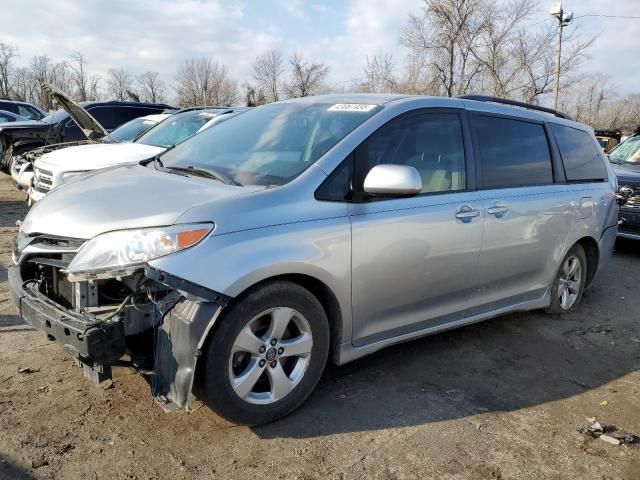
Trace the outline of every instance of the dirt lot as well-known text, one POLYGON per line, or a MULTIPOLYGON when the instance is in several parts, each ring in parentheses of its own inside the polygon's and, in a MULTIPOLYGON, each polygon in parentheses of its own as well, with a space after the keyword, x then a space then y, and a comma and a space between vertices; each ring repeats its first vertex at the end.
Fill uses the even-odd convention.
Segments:
POLYGON ((0 478, 110 479, 291 478, 523 478, 640 479, 640 446, 614 446, 576 432, 590 416, 640 435, 640 294, 640 248, 631 242, 621 245, 612 262, 588 291, 578 312, 557 319, 538 313, 516 314, 391 348, 342 368, 330 367, 310 400, 289 418, 266 427, 252 429, 230 425, 203 407, 192 413, 165 414, 152 403, 146 380, 128 368, 114 368, 114 387, 106 389, 90 384, 63 350, 20 321, 9 298, 6 272, 16 220, 27 213, 20 195, 0 173, 0 478), (34 373, 18 373, 28 366, 34 373))

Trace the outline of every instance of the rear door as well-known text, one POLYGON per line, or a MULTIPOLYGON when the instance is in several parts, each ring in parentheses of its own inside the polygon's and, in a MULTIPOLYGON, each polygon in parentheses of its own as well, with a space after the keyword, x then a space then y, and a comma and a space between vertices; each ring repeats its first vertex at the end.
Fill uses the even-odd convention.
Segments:
POLYGON ((555 145, 549 141, 549 127, 542 122, 489 114, 471 114, 478 169, 479 194, 483 205, 485 220, 482 247, 478 268, 478 287, 469 301, 473 314, 482 313, 528 301, 542 298, 548 288, 563 254, 575 204, 572 191, 565 181, 555 145))
POLYGON ((352 292, 354 345, 362 345, 443 324, 463 317, 469 295, 473 289, 482 233, 481 205, 475 187, 473 166, 470 161, 471 143, 463 112, 452 109, 427 110, 409 113, 392 120, 369 137, 355 152, 356 172, 354 182, 356 191, 361 191, 363 180, 370 169, 379 164, 401 164, 415 167, 422 177, 423 189, 421 194, 407 198, 366 197, 349 205, 352 228, 352 292))

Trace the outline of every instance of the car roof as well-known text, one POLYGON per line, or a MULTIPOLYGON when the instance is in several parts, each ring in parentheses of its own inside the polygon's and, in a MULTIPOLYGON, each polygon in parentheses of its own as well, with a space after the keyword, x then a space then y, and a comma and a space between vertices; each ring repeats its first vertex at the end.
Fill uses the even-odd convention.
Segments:
MULTIPOLYGON (((492 113, 546 122, 552 122, 591 132, 593 132, 592 128, 586 125, 545 112, 527 108, 522 106, 514 106, 488 101, 482 101, 453 97, 420 96, 414 95, 388 94, 351 93, 347 94, 334 94, 304 97, 285 100, 284 103, 361 103, 390 106, 404 104, 414 104, 418 107, 430 107, 459 108, 477 112, 492 113)), ((535 109, 535 104, 530 106, 535 109)))
MULTIPOLYGON (((366 103, 378 105, 382 105, 405 98, 409 98, 411 96, 396 94, 382 94, 360 93, 349 93, 347 94, 332 94, 294 98, 282 101, 281 103, 316 103, 320 102, 325 103, 366 103)), ((414 97, 415 98, 422 98, 420 97, 414 97)))
POLYGON ((173 110, 175 108, 163 103, 150 103, 140 102, 122 101, 113 100, 109 101, 88 101, 76 102, 83 107, 94 106, 121 106, 144 107, 148 107, 162 109, 169 109, 173 110))

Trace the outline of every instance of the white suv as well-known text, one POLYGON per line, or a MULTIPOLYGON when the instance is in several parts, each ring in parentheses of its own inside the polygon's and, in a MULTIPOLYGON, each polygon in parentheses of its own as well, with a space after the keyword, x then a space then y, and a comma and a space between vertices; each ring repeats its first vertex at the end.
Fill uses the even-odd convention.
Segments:
POLYGON ((94 171, 120 164, 135 163, 152 158, 201 131, 228 117, 232 113, 237 113, 236 109, 228 108, 213 108, 211 109, 190 109, 173 114, 148 130, 131 143, 91 144, 72 147, 53 151, 42 156, 35 163, 33 180, 28 195, 30 205, 37 202, 52 189, 94 171))

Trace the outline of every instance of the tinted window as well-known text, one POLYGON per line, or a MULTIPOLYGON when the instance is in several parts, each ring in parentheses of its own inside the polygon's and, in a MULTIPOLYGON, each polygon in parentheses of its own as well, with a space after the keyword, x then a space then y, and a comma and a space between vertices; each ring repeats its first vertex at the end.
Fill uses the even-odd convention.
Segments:
POLYGON ((12 102, 1 102, 0 100, 0 110, 4 110, 15 113, 18 113, 16 104, 12 102))
POLYGON ((130 119, 123 115, 123 109, 113 106, 98 106, 87 109, 87 111, 107 130, 111 130, 116 128, 130 119))
POLYGON ((363 147, 363 154, 358 156, 358 161, 365 161, 365 172, 380 164, 395 164, 411 166, 417 169, 422 179, 422 193, 431 193, 462 190, 466 188, 464 149, 461 124, 459 116, 453 113, 428 113, 419 115, 410 115, 391 121, 373 134, 363 147))
POLYGON ((0 122, 11 122, 15 121, 15 118, 12 116, 7 115, 9 114, 3 114, 5 113, 0 112, 0 122))
POLYGON ((473 119, 478 141, 482 170, 483 188, 502 188, 519 186, 548 184, 553 183, 553 174, 550 153, 545 131, 542 125, 528 122, 503 118, 477 115, 473 119))
POLYGON ((587 181, 608 179, 608 174, 605 165, 601 156, 601 151, 589 133, 577 129, 556 124, 552 124, 552 129, 560 150, 561 155, 565 170, 567 181, 587 181))

